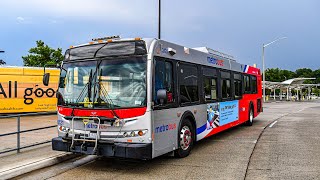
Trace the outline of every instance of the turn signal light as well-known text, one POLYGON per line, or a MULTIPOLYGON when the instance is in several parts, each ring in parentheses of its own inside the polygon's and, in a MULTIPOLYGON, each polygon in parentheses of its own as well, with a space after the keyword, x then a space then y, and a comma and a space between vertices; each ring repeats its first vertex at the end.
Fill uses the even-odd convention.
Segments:
POLYGON ((143 136, 144 135, 143 131, 140 130, 138 133, 139 136, 143 136))

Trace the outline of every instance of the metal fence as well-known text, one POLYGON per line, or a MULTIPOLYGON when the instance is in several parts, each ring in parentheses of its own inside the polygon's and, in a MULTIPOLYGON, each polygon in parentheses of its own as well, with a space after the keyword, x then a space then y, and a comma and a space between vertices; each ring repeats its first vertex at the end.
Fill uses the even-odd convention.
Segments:
POLYGON ((28 145, 24 146, 21 147, 20 135, 23 133, 24 133, 41 130, 50 128, 57 127, 57 125, 55 125, 43 127, 31 129, 21 131, 21 127, 20 124, 21 120, 20 120, 22 116, 28 116, 47 115, 51 115, 57 113, 55 112, 47 112, 43 113, 32 113, 24 114, 10 115, 0 116, 0 119, 5 118, 16 118, 17 120, 17 131, 15 132, 0 134, 0 137, 8 136, 17 134, 17 139, 16 148, 11 149, 3 151, 0 152, 0 154, 16 151, 19 153, 21 149, 23 149, 39 145, 49 143, 52 141, 50 140, 41 142, 28 145))

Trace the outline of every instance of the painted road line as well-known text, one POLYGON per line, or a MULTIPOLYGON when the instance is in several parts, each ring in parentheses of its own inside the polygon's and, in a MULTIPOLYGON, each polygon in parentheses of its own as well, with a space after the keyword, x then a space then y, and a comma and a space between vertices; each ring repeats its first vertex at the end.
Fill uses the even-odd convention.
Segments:
POLYGON ((279 121, 274 121, 273 123, 268 126, 271 128, 279 121))
POLYGON ((301 112, 305 110, 307 108, 303 108, 299 110, 296 112, 301 112))

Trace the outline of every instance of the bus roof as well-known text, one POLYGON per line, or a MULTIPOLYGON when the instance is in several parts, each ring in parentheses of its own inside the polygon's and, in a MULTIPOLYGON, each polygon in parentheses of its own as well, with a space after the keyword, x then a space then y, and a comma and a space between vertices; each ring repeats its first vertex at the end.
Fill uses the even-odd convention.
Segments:
POLYGON ((183 46, 177 44, 162 40, 146 38, 142 40, 146 42, 149 55, 159 56, 161 57, 173 59, 181 61, 204 65, 239 72, 251 74, 256 74, 256 75, 260 74, 260 70, 257 68, 252 66, 246 65, 239 63, 235 60, 233 56, 224 53, 205 47, 195 48, 191 48, 183 46))

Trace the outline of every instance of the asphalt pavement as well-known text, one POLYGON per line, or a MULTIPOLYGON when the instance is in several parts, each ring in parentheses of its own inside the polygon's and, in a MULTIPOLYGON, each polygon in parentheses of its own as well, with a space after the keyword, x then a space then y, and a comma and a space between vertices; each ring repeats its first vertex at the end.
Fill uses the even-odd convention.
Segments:
POLYGON ((188 157, 180 159, 168 156, 162 156, 149 161, 132 161, 100 157, 96 158, 89 156, 79 158, 35 171, 16 178, 17 179, 130 179, 320 179, 320 103, 314 102, 285 102, 281 103, 269 103, 265 104, 264 112, 255 119, 253 126, 239 126, 198 142, 192 152, 188 157))

